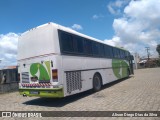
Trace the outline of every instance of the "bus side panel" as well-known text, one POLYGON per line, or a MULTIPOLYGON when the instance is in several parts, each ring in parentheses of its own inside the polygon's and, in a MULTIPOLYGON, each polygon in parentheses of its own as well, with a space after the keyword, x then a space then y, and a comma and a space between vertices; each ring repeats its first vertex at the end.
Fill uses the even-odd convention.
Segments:
MULTIPOLYGON (((116 80, 116 78, 113 73, 112 66, 112 61, 111 59, 93 58, 88 57, 70 56, 64 56, 66 55, 62 56, 62 66, 64 74, 63 73, 64 88, 65 94, 66 96, 74 94, 88 90, 93 88, 93 77, 95 73, 99 72, 102 78, 102 83, 105 84, 110 82, 114 80, 116 80), (75 82, 74 81, 76 80, 71 80, 71 81, 67 83, 67 75, 70 74, 69 78, 70 77, 74 78, 74 76, 76 74, 80 73, 81 75, 81 89, 71 90, 68 93, 68 88, 69 86, 73 86, 74 87, 74 84, 80 84, 75 82), (73 82, 73 85, 72 84, 73 82)), ((79 79, 77 78, 75 78, 75 79, 79 79)), ((72 89, 71 87, 70 89, 72 89)))
POLYGON ((64 56, 66 55, 62 56, 62 66, 63 70, 62 70, 64 74, 63 75, 64 86, 65 90, 64 89, 65 93, 66 96, 74 94, 88 90, 93 88, 93 77, 95 73, 100 73, 100 74, 102 78, 102 83, 103 85, 116 80, 126 77, 126 76, 128 65, 127 61, 123 60, 114 59, 96 58, 85 57, 75 56, 64 56), (76 84, 81 84, 81 88, 74 89, 76 88, 73 87, 77 87, 76 84), (80 78, 78 78, 74 77, 79 75, 78 74, 80 74, 80 78), (81 83, 75 81, 78 79, 80 79, 80 81, 81 83), (68 77, 69 81, 67 79, 68 77), (120 74, 120 78, 119 76, 120 74), (69 87, 69 91, 68 89, 69 87))

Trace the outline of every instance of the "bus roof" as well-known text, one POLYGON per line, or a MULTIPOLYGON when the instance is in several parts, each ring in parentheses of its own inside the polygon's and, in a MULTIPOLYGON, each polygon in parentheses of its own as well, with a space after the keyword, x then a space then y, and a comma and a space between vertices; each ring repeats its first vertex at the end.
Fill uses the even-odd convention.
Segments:
MULTIPOLYGON (((68 27, 65 27, 61 25, 51 22, 48 23, 44 24, 43 24, 34 28, 31 29, 21 34, 22 37, 23 35, 28 33, 29 32, 35 29, 36 29, 47 26, 48 25, 52 25, 54 28, 62 30, 73 34, 78 35, 85 38, 91 39, 91 40, 105 44, 109 46, 111 46, 111 45, 108 44, 103 41, 90 36, 83 34, 72 29, 68 27)), ((127 50, 126 49, 115 46, 112 46, 113 47, 117 48, 122 50, 129 51, 127 50)))

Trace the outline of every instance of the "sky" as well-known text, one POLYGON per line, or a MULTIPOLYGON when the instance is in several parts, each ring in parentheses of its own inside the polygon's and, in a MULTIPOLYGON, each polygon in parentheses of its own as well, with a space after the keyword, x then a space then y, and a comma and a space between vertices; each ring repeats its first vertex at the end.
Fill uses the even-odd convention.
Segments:
POLYGON ((6 66, 15 65, 17 64, 17 50, 18 36, 22 33, 30 29, 35 27, 49 22, 53 22, 64 26, 69 27, 79 32, 104 41, 104 42, 113 46, 122 47, 128 50, 133 54, 138 53, 141 58, 147 57, 147 53, 144 47, 150 47, 150 53, 151 57, 157 57, 158 55, 156 49, 157 44, 160 44, 160 0, 0 0, 0 62, 0 67, 2 68, 6 66))

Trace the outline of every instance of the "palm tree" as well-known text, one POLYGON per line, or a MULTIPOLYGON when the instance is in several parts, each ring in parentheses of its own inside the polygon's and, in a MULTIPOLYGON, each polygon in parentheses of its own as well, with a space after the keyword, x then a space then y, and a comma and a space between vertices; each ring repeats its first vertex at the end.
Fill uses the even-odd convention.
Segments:
POLYGON ((160 57, 160 44, 158 44, 156 49, 159 55, 159 59, 160 57))

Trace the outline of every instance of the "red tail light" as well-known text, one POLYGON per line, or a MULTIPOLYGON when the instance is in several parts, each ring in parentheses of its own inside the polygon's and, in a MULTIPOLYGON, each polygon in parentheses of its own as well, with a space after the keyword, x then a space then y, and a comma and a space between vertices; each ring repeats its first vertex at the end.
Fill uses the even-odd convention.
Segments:
POLYGON ((58 82, 58 70, 57 69, 53 69, 52 72, 52 76, 53 82, 58 82))

